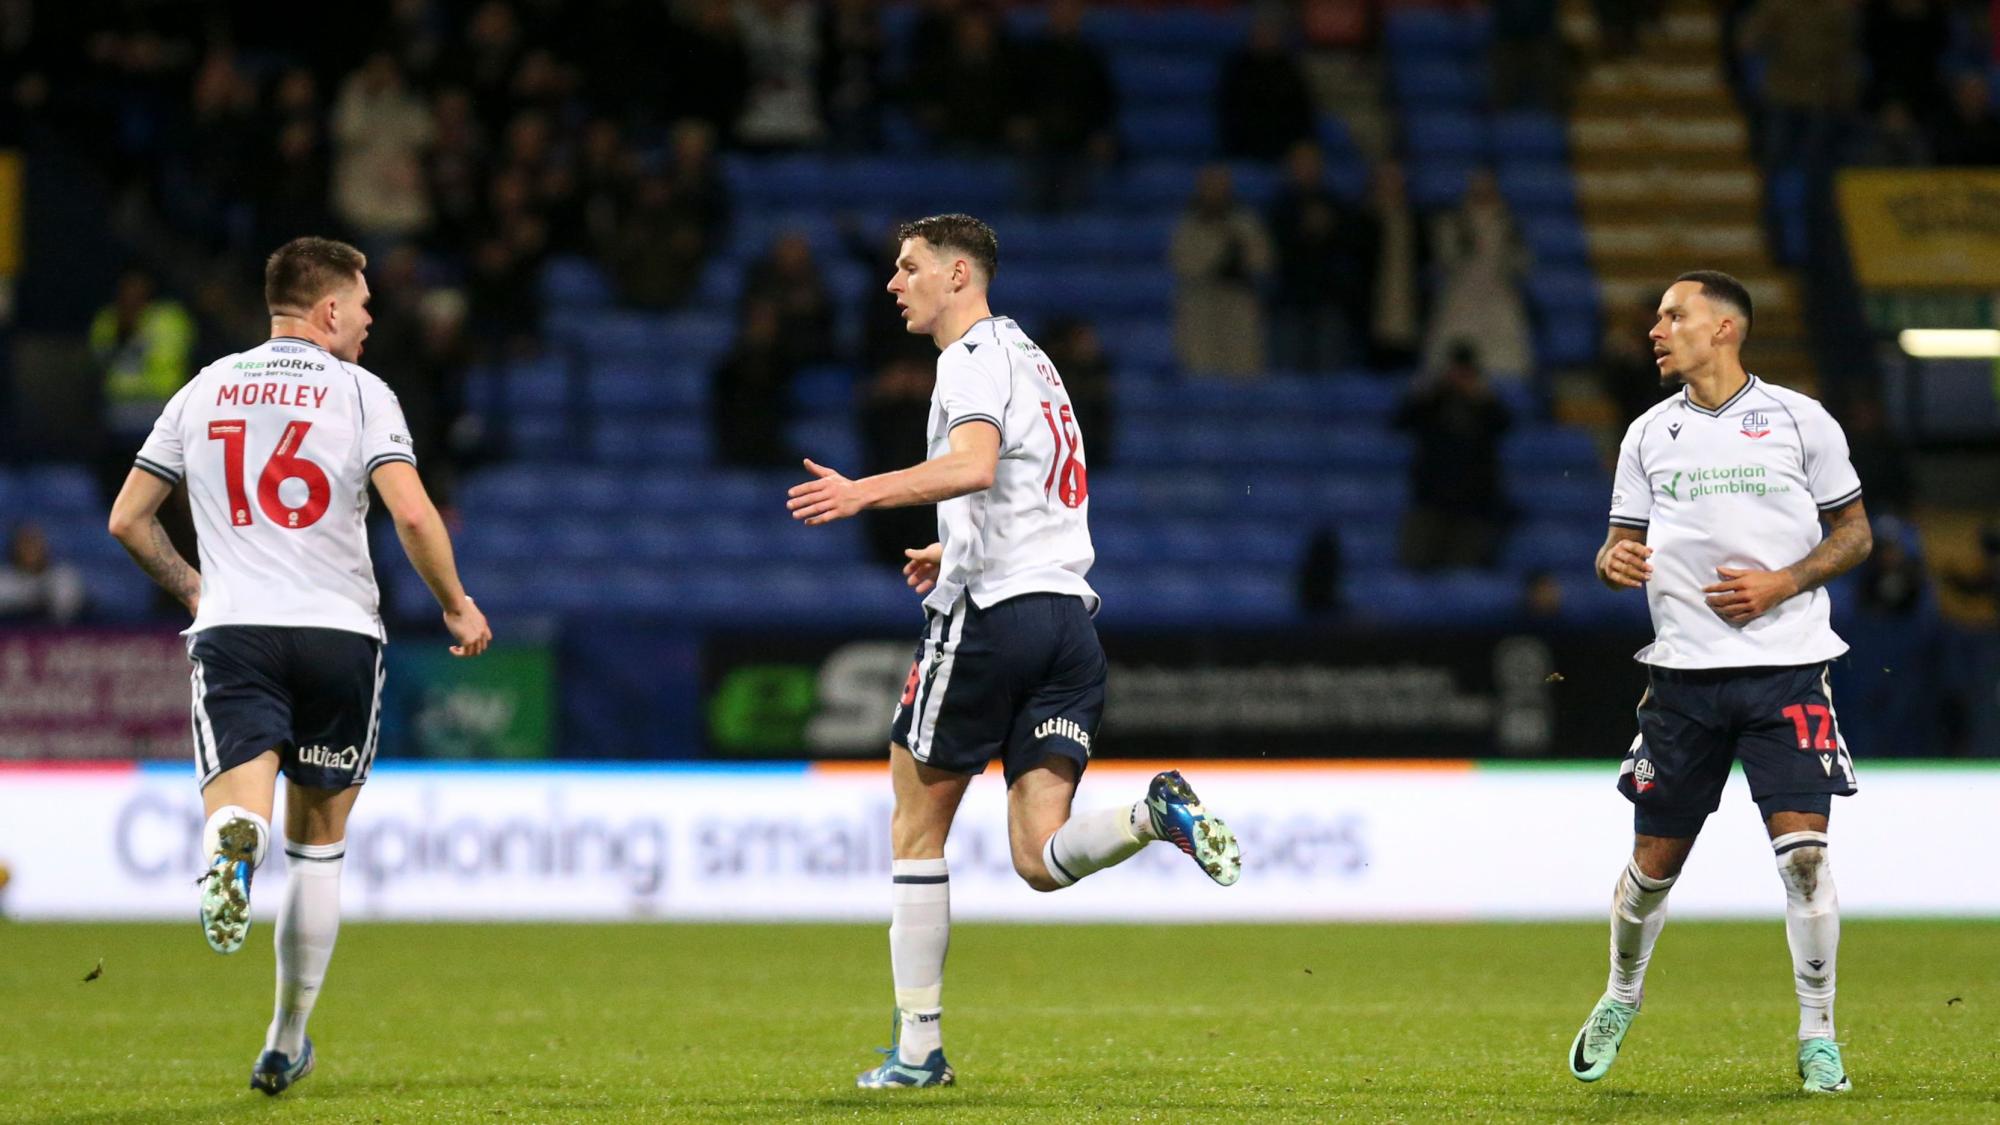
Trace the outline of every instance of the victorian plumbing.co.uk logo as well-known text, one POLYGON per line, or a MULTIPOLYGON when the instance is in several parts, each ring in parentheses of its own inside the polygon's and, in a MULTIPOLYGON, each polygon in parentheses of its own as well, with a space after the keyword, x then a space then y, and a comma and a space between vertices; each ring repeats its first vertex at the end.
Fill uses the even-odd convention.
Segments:
POLYGON ((1754 465, 1736 465, 1674 472, 1671 478, 1659 487, 1670 499, 1690 501, 1712 495, 1749 495, 1758 497, 1789 492, 1790 484, 1768 482, 1766 467, 1754 465))

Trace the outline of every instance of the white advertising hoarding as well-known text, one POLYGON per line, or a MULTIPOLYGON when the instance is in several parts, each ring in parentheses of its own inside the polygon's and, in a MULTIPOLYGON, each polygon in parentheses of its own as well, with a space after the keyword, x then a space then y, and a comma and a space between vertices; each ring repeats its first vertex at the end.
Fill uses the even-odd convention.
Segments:
MULTIPOLYGON (((889 795, 884 767, 436 767, 383 763, 361 796, 349 836, 343 892, 349 918, 886 920, 889 795)), ((1246 863, 1240 884, 1220 889, 1164 844, 1056 894, 1032 892, 1010 870, 1003 787, 996 773, 972 785, 948 847, 955 916, 969 919, 1173 921, 1372 919, 1600 918, 1630 843, 1631 818, 1608 769, 1297 763, 1249 766, 1204 762, 1185 771, 1208 805, 1238 830, 1246 863)), ((143 768, 0 770, 0 858, 13 872, 0 906, 14 918, 188 918, 194 911, 201 807, 188 769, 143 768)), ((1832 860, 1847 915, 2000 915, 2000 880, 1964 878, 1959 858, 1992 854, 1988 812, 2000 803, 2000 769, 1867 768, 1861 796, 1835 802, 1832 860)), ((1772 856, 1740 775, 1734 778, 1674 894, 1676 916, 1778 916, 1783 902, 1772 856)), ((1105 762, 1087 772, 1078 808, 1130 802, 1143 794, 1150 769, 1105 762)), ((284 858, 276 853, 259 876, 259 910, 271 909, 284 858)))

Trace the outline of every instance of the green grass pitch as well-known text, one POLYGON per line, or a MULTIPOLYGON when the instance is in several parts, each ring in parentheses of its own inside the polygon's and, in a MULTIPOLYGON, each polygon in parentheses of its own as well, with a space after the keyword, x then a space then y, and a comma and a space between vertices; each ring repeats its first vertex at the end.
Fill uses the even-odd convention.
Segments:
POLYGON ((271 1004, 270 926, 258 925, 245 952, 226 960, 207 951, 194 925, 0 925, 0 1120, 15 1122, 835 1121, 905 1118, 943 1122, 1206 1121, 2000 1121, 2000 922, 1862 921, 1845 926, 1838 1013, 1856 1090, 1836 1099, 1806 1099, 1793 1075, 1795 1011, 1781 923, 1670 923, 1653 966, 1647 1005, 1610 1076, 1588 1087, 1566 1076, 1563 1053, 1604 982, 1602 924, 1217 926, 1183 927, 958 925, 947 980, 946 1039, 961 1085, 951 1090, 860 1092, 851 1085, 888 1033, 891 1001, 883 926, 503 925, 348 924, 313 1024, 319 1071, 277 1100, 246 1088, 271 1004))

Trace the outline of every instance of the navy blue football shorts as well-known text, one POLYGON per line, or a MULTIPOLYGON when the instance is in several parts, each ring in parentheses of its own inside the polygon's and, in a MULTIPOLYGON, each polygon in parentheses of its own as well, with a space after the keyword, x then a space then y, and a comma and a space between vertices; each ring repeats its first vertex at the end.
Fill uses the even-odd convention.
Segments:
POLYGON ((1693 837, 1717 806, 1733 761, 1741 760, 1753 797, 1764 817, 1783 811, 1828 814, 1833 796, 1850 796, 1858 789, 1852 759, 1838 729, 1825 664, 1686 670, 1649 667, 1649 685, 1637 709, 1639 732, 1619 770, 1618 788, 1635 806, 1635 831, 1646 836, 1693 837))
POLYGON ((377 639, 355 632, 323 628, 232 625, 207 628, 189 638, 196 769, 203 787, 221 773, 276 749, 283 774, 293 783, 315 789, 339 789, 365 783, 377 747, 383 674, 382 645, 377 639))
POLYGON ((984 770, 993 757, 1002 756, 1008 785, 1052 755, 1073 761, 1082 773, 1105 706, 1107 663, 1083 599, 1069 594, 1035 593, 1012 598, 981 610, 965 595, 950 613, 931 612, 892 725, 891 740, 908 748, 916 760, 946 771, 971 774, 984 770))

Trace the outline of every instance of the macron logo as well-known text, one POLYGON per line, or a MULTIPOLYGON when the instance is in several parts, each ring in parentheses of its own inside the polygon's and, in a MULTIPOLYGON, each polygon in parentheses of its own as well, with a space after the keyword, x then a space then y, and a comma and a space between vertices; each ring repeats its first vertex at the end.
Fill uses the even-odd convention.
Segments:
POLYGON ((1060 736, 1076 743, 1087 752, 1090 748, 1090 735, 1078 724, 1070 720, 1058 717, 1046 720, 1034 730, 1033 735, 1037 740, 1060 736))

